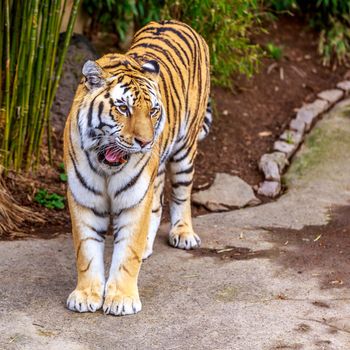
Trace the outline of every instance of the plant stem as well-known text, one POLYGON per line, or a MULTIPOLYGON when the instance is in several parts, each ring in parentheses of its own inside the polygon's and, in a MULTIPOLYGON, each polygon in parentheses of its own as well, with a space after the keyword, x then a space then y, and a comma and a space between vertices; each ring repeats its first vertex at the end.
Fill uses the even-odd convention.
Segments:
POLYGON ((10 116, 9 112, 10 104, 10 63, 11 65, 10 56, 10 21, 9 16, 10 10, 10 0, 5 0, 5 20, 6 40, 5 53, 6 51, 5 58, 5 71, 6 69, 5 76, 5 122, 4 143, 3 148, 5 152, 4 157, 4 162, 5 170, 8 166, 8 155, 10 128, 10 116))

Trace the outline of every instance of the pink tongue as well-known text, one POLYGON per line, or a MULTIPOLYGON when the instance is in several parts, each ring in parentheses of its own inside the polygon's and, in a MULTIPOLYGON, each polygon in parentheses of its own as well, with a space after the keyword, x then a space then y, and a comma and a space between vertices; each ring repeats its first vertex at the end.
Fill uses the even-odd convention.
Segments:
POLYGON ((105 156, 106 160, 111 163, 120 162, 120 159, 121 161, 123 155, 122 152, 118 151, 114 151, 113 149, 109 148, 106 151, 105 156))

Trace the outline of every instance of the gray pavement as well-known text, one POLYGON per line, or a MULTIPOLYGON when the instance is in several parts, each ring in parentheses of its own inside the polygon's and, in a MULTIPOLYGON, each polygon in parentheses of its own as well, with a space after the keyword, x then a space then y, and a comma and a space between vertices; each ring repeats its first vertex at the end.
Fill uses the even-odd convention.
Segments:
MULTIPOLYGON (((142 266, 139 285, 143 308, 142 312, 133 316, 121 317, 105 316, 101 312, 80 314, 70 312, 65 307, 65 300, 75 285, 74 255, 70 234, 64 233, 55 239, 0 242, 0 349, 227 349, 242 350, 315 349, 335 350, 350 349, 350 291, 346 280, 324 280, 329 267, 318 265, 308 266, 307 259, 301 271, 286 256, 298 256, 300 247, 284 238, 284 230, 303 236, 305 226, 311 225, 320 228, 328 223, 336 207, 350 205, 350 117, 343 115, 344 106, 350 103, 349 99, 341 103, 315 127, 290 168, 285 180, 289 187, 288 192, 276 201, 256 207, 196 218, 194 222, 197 233, 201 236, 204 250, 188 252, 170 248, 166 242, 166 224, 157 237, 154 255, 142 266), (281 235, 281 239, 276 239, 276 233, 281 235)), ((335 256, 330 269, 341 269, 335 256)), ((112 243, 109 238, 106 253, 110 256, 112 243)), ((315 243, 318 236, 315 228, 315 243)))

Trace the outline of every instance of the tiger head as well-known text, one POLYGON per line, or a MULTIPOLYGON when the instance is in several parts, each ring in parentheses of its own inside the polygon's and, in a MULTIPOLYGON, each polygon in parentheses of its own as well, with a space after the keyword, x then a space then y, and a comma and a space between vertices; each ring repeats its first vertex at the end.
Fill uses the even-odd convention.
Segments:
POLYGON ((162 130, 164 125, 165 115, 158 88, 159 64, 155 61, 147 61, 141 65, 129 57, 120 55, 117 62, 113 61, 112 69, 106 66, 102 67, 95 61, 87 61, 83 67, 84 83, 84 91, 79 110, 78 123, 82 148, 91 152, 95 152, 96 158, 102 167, 115 168, 119 167, 126 163, 132 154, 150 152, 162 130))

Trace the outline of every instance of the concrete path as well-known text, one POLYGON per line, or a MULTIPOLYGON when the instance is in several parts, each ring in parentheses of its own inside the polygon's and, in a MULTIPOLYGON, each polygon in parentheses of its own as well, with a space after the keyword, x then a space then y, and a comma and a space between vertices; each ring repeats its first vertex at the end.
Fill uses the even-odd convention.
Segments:
MULTIPOLYGON (((203 241, 203 249, 193 252, 182 251, 168 247, 166 243, 166 226, 162 228, 157 240, 154 255, 143 264, 140 279, 140 291, 143 308, 142 312, 134 316, 122 317, 105 316, 101 312, 82 314, 72 313, 65 308, 65 299, 76 284, 72 243, 68 234, 63 234, 56 239, 7 242, 0 242, 0 349, 230 349, 245 350, 310 349, 343 350, 350 349, 350 261, 349 257, 350 239, 347 223, 350 194, 350 117, 343 115, 344 106, 350 102, 345 101, 322 120, 310 135, 285 178, 290 190, 277 201, 257 207, 226 213, 209 215, 195 219, 195 226, 203 241)), ((107 256, 111 254, 111 241, 107 240, 107 256)))

